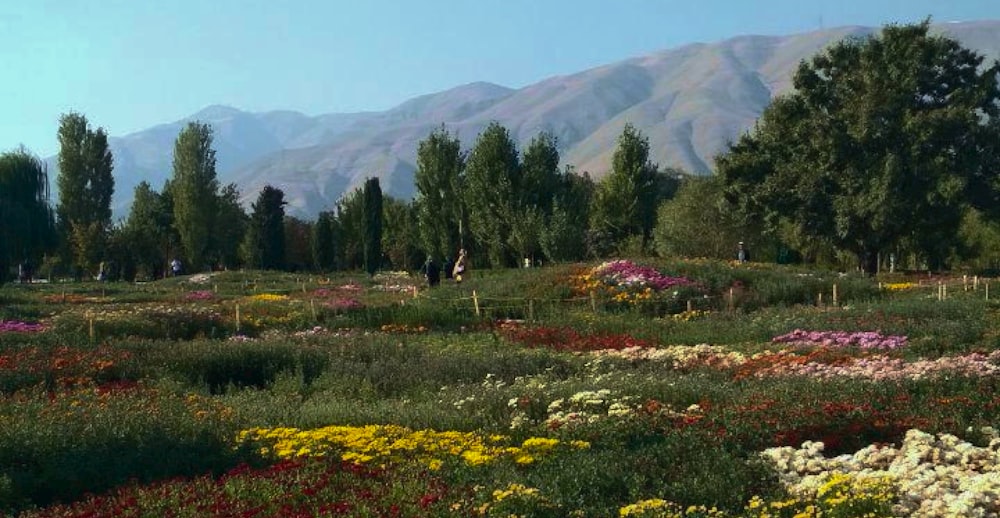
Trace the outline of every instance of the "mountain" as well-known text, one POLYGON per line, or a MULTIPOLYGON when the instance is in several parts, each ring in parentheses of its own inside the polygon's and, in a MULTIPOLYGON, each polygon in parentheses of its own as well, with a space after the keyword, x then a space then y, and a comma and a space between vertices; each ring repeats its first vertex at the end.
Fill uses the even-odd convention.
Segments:
MULTIPOLYGON (((628 121, 649 137, 653 160, 663 166, 677 167, 696 174, 711 174, 715 156, 742 132, 749 129, 774 95, 789 91, 794 67, 828 45, 847 37, 864 37, 879 29, 867 27, 842 27, 788 36, 742 36, 715 43, 697 43, 626 60, 568 75, 553 77, 516 90, 482 81, 411 99, 388 111, 309 116, 290 111, 250 113, 223 106, 211 106, 183 120, 110 140, 116 163, 116 215, 125 215, 134 185, 144 178, 158 188, 170 173, 173 142, 180 128, 190 120, 200 120, 214 125, 220 183, 236 182, 249 202, 266 183, 284 189, 290 214, 313 218, 318 211, 331 208, 340 196, 361 185, 366 177, 379 176, 384 192, 407 199, 412 196, 417 145, 442 123, 460 138, 465 149, 472 146, 478 133, 493 119, 504 125, 523 148, 542 129, 557 136, 563 161, 600 178, 609 168, 617 137, 628 121)), ((1000 20, 937 24, 933 30, 945 33, 992 60, 1000 57, 1000 20)))

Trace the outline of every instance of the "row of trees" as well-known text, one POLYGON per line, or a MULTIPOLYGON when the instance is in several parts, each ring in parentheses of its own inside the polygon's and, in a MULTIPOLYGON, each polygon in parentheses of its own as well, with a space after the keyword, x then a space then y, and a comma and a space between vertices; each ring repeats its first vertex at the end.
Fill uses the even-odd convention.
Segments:
POLYGON ((59 201, 53 214, 47 202, 48 178, 43 164, 24 149, 0 155, 0 266, 5 273, 13 262, 54 250, 81 275, 103 260, 119 264, 125 276, 161 274, 172 257, 182 257, 195 271, 217 266, 280 269, 414 269, 429 255, 441 261, 465 247, 477 259, 495 267, 516 265, 524 258, 559 261, 656 251, 662 254, 730 258, 735 241, 748 241, 757 259, 834 261, 849 255, 868 273, 889 253, 938 269, 957 259, 979 266, 998 266, 1000 199, 1000 65, 984 66, 982 57, 947 38, 929 35, 929 23, 887 28, 878 36, 842 41, 801 64, 793 77, 794 91, 775 99, 755 126, 717 159, 718 174, 710 178, 689 178, 651 163, 648 139, 628 123, 621 132, 608 174, 599 183, 560 164, 557 140, 541 132, 521 151, 499 122, 487 126, 468 150, 443 126, 431 132, 418 149, 413 202, 386 197, 374 177, 312 222, 285 216, 282 190, 265 186, 248 216, 239 204, 240 194, 235 185, 218 186, 210 126, 191 122, 175 141, 172 177, 158 193, 145 181, 136 188, 133 207, 126 221, 112 226, 113 161, 103 129, 92 130, 84 116, 72 113, 60 118, 59 201))

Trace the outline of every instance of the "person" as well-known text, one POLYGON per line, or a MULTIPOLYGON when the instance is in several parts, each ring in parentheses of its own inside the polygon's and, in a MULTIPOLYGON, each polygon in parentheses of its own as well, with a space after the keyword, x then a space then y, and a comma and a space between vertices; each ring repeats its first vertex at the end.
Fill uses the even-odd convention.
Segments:
POLYGON ((449 280, 453 279, 453 273, 454 263, 452 259, 448 257, 443 265, 442 270, 445 279, 449 280))
POLYGON ((432 256, 429 255, 423 268, 425 277, 429 286, 430 287, 434 287, 440 284, 440 268, 434 260, 432 256))
POLYGON ((103 282, 107 280, 106 264, 103 260, 99 264, 99 270, 97 278, 98 281, 103 282))
POLYGON ((532 262, 530 258, 528 257, 524 257, 523 260, 523 267, 525 268, 529 268, 532 266, 532 262))
POLYGON ((30 267, 28 262, 25 258, 25 260, 18 264, 18 281, 23 284, 30 282, 30 272, 29 274, 30 267))
POLYGON ((749 250, 745 247, 744 242, 740 241, 738 244, 736 258, 739 263, 745 263, 750 261, 750 255, 749 250))
POLYGON ((460 284, 463 280, 463 277, 467 275, 466 271, 467 269, 467 255, 465 249, 461 249, 453 269, 453 276, 456 282, 460 284))
POLYGON ((170 263, 172 275, 175 276, 179 276, 182 270, 182 266, 180 260, 175 257, 170 263))

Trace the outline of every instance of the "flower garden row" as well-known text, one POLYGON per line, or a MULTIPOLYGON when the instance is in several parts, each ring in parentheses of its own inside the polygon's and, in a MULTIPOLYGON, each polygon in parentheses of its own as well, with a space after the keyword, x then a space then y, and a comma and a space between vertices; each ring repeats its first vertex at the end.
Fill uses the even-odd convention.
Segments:
MULTIPOLYGON (((477 320, 461 303, 469 293, 446 287, 414 298, 414 278, 333 281, 309 288, 297 280, 274 290, 247 293, 247 283, 210 288, 180 284, 157 295, 54 293, 43 286, 5 296, 24 305, 0 314, 0 507, 30 516, 321 516, 988 516, 1000 513, 997 421, 1000 354, 994 341, 995 307, 970 298, 941 303, 910 289, 867 290, 861 281, 841 280, 847 308, 755 307, 784 293, 800 300, 823 283, 809 273, 698 263, 653 267, 617 260, 591 269, 532 270, 532 297, 592 294, 589 302, 535 315, 541 322, 477 320), (851 299, 851 291, 883 299, 851 299)), ((482 298, 508 296, 523 285, 510 273, 471 279, 482 298)))

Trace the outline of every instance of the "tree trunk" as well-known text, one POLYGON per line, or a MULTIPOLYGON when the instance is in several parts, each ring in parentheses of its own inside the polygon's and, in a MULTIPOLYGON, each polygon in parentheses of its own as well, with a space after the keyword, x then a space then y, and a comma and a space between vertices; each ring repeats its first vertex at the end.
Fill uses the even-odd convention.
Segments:
POLYGON ((873 276, 877 273, 878 265, 878 254, 867 250, 864 250, 858 254, 859 268, 863 272, 868 276, 873 276))

